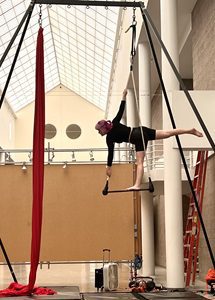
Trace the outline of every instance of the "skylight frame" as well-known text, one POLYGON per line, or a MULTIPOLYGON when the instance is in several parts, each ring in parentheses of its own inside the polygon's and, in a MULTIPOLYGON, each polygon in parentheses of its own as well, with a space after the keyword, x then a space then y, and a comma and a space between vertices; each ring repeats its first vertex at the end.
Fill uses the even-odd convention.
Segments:
MULTIPOLYGON (((45 74, 46 92, 50 90, 60 83, 68 87, 68 76, 73 75, 66 68, 62 68, 62 60, 65 65, 72 50, 73 54, 69 62, 73 63, 72 68, 79 72, 75 81, 80 80, 80 84, 69 85, 69 88, 89 101, 103 109, 104 109, 107 98, 109 81, 112 62, 112 55, 114 47, 118 13, 118 8, 113 17, 108 9, 102 8, 73 8, 73 18, 80 14, 84 16, 84 20, 72 21, 76 27, 77 35, 76 39, 74 39, 75 30, 72 34, 70 21, 66 20, 71 10, 67 7, 60 8, 65 20, 64 37, 64 42, 68 34, 68 40, 71 45, 66 47, 69 51, 60 49, 53 39, 58 38, 57 32, 63 31, 58 21, 58 26, 51 28, 52 17, 49 12, 54 8, 42 4, 42 24, 44 28, 45 68, 45 74), (97 39, 91 35, 90 24, 85 23, 87 19, 95 24, 95 32, 97 39), (74 47, 71 43, 72 38, 76 44, 77 53, 75 54, 74 47), (74 66, 74 59, 77 54, 78 65, 74 66), (113 23, 110 29, 105 25, 109 22, 113 23), (85 91, 83 91, 83 82, 84 78, 86 87, 85 91), (112 34, 112 40, 107 36, 112 34), (84 32, 80 35, 81 27, 84 32), (102 24, 101 20, 105 20, 105 24, 102 24), (99 95, 97 99, 92 95, 99 95), (56 68, 53 67, 53 62, 55 62, 56 68), (91 42, 91 48, 87 48, 91 42), (66 74, 60 74, 66 70, 66 74), (64 50, 66 54, 61 54, 64 50), (90 82, 91 86, 92 91, 90 91, 90 82), (91 18, 96 15, 95 19, 91 18), (53 47, 53 51, 49 50, 53 47), (77 27, 77 22, 80 27, 77 27), (103 32, 108 33, 103 35, 103 32), (83 49, 81 51, 78 47, 83 49)), ((6 97, 13 110, 16 112, 33 101, 35 96, 35 57, 37 32, 39 28, 38 21, 38 5, 35 6, 30 22, 11 81, 8 87, 6 97), (32 89, 31 93, 27 90, 32 89), (32 64, 32 71, 30 66, 32 64)), ((0 38, 0 58, 3 53, 10 39, 27 9, 27 0, 18 3, 14 0, 7 0, 7 6, 1 6, 3 10, 3 19, 8 19, 9 14, 13 11, 13 18, 4 24, 8 29, 5 35, 6 40, 2 42, 3 34, 0 38)), ((0 88, 3 89, 12 60, 12 56, 15 52, 21 33, 19 33, 16 40, 2 66, 0 70, 1 77, 0 82, 0 88)), ((60 40, 63 40, 61 36, 60 40)))

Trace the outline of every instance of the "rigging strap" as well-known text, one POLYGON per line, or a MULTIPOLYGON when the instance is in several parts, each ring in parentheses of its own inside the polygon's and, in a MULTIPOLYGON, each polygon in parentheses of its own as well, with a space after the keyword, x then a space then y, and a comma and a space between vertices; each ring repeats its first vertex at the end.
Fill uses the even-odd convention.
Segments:
POLYGON ((135 13, 136 9, 134 6, 133 11, 132 24, 130 26, 125 32, 126 34, 131 28, 132 30, 132 41, 131 46, 130 61, 131 59, 130 64, 131 62, 130 67, 131 71, 133 66, 133 61, 134 57, 136 54, 136 26, 137 24, 136 17, 135 13))
MULTIPOLYGON (((136 103, 136 108, 138 115, 139 126, 140 126, 142 140, 143 146, 145 150, 145 156, 147 172, 149 175, 149 185, 151 185, 151 191, 152 189, 154 190, 153 184, 151 180, 149 166, 147 156, 146 146, 145 142, 143 129, 142 127, 141 118, 139 112, 139 104, 136 86, 134 76, 133 70, 133 66, 134 58, 136 54, 136 26, 137 24, 136 17, 135 13, 136 9, 134 6, 133 10, 132 25, 124 32, 127 33, 131 28, 132 30, 132 41, 131 45, 130 62, 130 73, 134 90, 135 101, 136 103)), ((129 143, 130 141, 130 136, 129 138, 129 143)), ((132 132, 132 127, 131 130, 132 132)))

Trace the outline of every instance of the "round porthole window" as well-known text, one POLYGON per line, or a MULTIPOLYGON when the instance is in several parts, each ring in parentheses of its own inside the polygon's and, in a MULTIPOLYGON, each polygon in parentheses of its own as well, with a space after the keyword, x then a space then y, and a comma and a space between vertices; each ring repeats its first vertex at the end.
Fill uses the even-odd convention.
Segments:
POLYGON ((81 134, 81 128, 76 124, 70 124, 66 129, 66 135, 71 139, 77 139, 81 134))
POLYGON ((54 138, 57 132, 56 127, 54 125, 50 124, 46 124, 45 127, 45 137, 46 139, 50 139, 54 138))

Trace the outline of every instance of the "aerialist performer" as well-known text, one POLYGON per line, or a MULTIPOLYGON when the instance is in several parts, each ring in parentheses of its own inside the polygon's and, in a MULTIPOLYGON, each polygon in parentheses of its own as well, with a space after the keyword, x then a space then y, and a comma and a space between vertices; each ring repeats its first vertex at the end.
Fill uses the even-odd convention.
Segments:
POLYGON ((183 129, 161 130, 157 130, 142 126, 143 127, 136 127, 132 128, 122 124, 120 122, 123 115, 126 103, 127 90, 125 89, 123 92, 121 103, 117 114, 112 121, 108 120, 101 120, 96 124, 95 128, 98 132, 102 136, 106 135, 106 141, 108 149, 108 153, 106 170, 106 174, 109 178, 112 173, 112 164, 114 152, 114 143, 128 142, 135 145, 137 170, 135 184, 131 187, 128 188, 128 190, 137 190, 141 189, 141 183, 144 171, 143 165, 145 153, 145 147, 147 148, 148 141, 153 140, 165 139, 173 136, 185 134, 191 134, 202 138, 203 134, 194 128, 190 129, 183 129), (144 141, 143 143, 141 131, 143 132, 144 141))

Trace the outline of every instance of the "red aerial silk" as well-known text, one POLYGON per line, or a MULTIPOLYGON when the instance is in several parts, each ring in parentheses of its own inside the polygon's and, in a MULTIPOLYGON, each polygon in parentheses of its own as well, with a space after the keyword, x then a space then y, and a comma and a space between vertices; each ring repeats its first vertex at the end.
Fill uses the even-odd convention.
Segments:
MULTIPOLYGON (((27 285, 22 285, 18 283, 14 282, 10 284, 8 288, 0 291, 0 297, 5 297, 24 296, 28 296, 30 295, 29 290, 29 286, 27 285)), ((53 295, 55 292, 51 289, 48 288, 34 287, 32 291, 31 290, 31 294, 38 295, 53 295)))
POLYGON ((34 124, 33 147, 33 195, 32 218, 32 230, 31 253, 31 266, 29 278, 29 289, 30 293, 33 290, 36 279, 36 274, 39 261, 41 240, 42 217, 43 205, 43 196, 44 174, 44 143, 45 121, 45 95, 44 72, 44 60, 43 37, 43 28, 40 26, 37 39, 36 62, 36 82, 35 103, 34 124))
POLYGON ((36 279, 36 274, 39 261, 41 240, 42 219, 43 203, 44 168, 44 142, 45 120, 45 95, 44 72, 44 60, 43 37, 43 29, 41 26, 38 31, 36 57, 36 81, 35 104, 34 124, 33 147, 33 194, 32 217, 32 230, 31 253, 31 265, 28 285, 22 285, 18 283, 11 283, 7 289, 0 291, 0 297, 17 296, 21 296, 33 294, 54 294, 56 291, 44 288, 34 287, 36 279))

